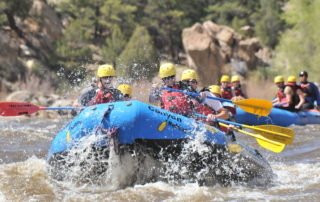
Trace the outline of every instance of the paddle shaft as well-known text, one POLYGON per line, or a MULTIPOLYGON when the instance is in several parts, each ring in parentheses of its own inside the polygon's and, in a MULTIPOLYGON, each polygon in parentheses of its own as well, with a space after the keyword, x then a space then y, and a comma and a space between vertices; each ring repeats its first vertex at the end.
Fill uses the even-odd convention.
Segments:
POLYGON ((74 110, 79 109, 81 108, 73 107, 39 107, 39 110, 74 110))
MULTIPOLYGON (((169 88, 164 87, 164 88, 161 89, 172 91, 183 93, 188 95, 195 96, 199 97, 201 95, 198 93, 190 92, 182 90, 175 89, 169 88)), ((206 98, 210 99, 219 100, 219 101, 232 103, 232 101, 227 99, 220 98, 216 97, 208 96, 206 98)))
MULTIPOLYGON (((242 127, 242 124, 241 124, 234 122, 224 120, 220 119, 215 119, 216 121, 227 124, 231 124, 235 126, 242 127)), ((196 114, 196 116, 203 118, 207 118, 207 116, 200 114, 196 114)))
POLYGON ((80 109, 82 108, 70 107, 44 107, 36 105, 30 103, 22 102, 0 102, 0 116, 12 116, 29 115, 37 112, 40 110, 73 110, 80 109))

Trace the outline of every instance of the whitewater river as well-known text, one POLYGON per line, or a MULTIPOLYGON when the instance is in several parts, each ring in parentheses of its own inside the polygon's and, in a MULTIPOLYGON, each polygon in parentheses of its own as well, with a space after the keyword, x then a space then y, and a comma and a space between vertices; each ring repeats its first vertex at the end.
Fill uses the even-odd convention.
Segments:
POLYGON ((67 119, 20 118, 0 118, 0 201, 320 201, 320 126, 315 125, 305 126, 292 126, 296 133, 294 144, 287 146, 283 152, 279 154, 272 153, 260 147, 253 138, 240 134, 235 135, 248 145, 258 149, 271 165, 276 176, 272 183, 258 187, 254 187, 243 185, 231 185, 227 187, 216 186, 201 186, 189 183, 181 184, 158 182, 122 187, 81 183, 76 183, 68 181, 57 181, 48 176, 46 156, 50 143, 54 136, 66 123, 67 119))

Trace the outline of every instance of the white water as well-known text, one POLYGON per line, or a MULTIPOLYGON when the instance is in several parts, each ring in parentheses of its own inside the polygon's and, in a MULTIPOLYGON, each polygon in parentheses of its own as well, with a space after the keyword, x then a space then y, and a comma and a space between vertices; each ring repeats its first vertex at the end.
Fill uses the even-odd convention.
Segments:
MULTIPOLYGON (((158 182, 143 184, 145 176, 152 176, 157 170, 157 163, 148 157, 140 171, 140 178, 135 185, 126 186, 128 179, 136 170, 135 158, 130 155, 126 155, 120 160, 126 164, 120 164, 115 154, 110 165, 112 172, 107 173, 98 184, 92 183, 82 183, 74 178, 69 181, 56 181, 49 176, 47 170, 48 164, 44 159, 53 136, 63 126, 63 122, 53 120, 15 119, 0 119, 1 132, 0 141, 0 201, 129 201, 222 201, 227 200, 246 201, 250 200, 259 201, 318 201, 320 197, 320 158, 319 154, 320 148, 320 126, 295 126, 296 135, 294 144, 287 146, 285 150, 279 154, 272 153, 259 147, 253 138, 238 134, 237 137, 247 144, 260 150, 270 163, 277 177, 271 184, 265 186, 252 188, 248 186, 235 184, 224 188, 219 185, 207 186, 200 186, 196 183, 174 182, 158 182)), ((171 165, 172 171, 185 172, 181 166, 172 161, 171 165)), ((188 149, 194 149, 200 145, 195 142, 188 144, 188 149)), ((206 147, 200 147, 201 150, 205 151, 206 147)))

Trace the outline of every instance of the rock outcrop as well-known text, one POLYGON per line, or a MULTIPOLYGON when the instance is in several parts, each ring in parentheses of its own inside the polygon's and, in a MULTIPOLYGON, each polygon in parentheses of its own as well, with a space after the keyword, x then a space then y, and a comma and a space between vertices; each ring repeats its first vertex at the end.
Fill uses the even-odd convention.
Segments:
POLYGON ((34 0, 28 16, 30 16, 23 20, 16 18, 16 25, 23 34, 17 34, 14 30, 9 27, 2 27, 0 30, 0 78, 2 78, 0 82, 0 92, 4 94, 9 93, 16 89, 10 89, 14 84, 20 82, 25 82, 29 71, 30 73, 33 68, 38 68, 46 65, 51 52, 53 49, 54 42, 61 37, 63 28, 60 21, 52 8, 44 0, 34 0), (38 65, 31 65, 36 64, 38 65))
POLYGON ((239 74, 245 78, 248 70, 256 69, 258 65, 266 65, 268 62, 266 57, 266 49, 263 48, 257 38, 249 38, 247 39, 242 36, 229 27, 216 24, 211 21, 207 21, 202 24, 198 23, 189 28, 183 29, 182 36, 183 45, 187 55, 187 59, 189 66, 197 70, 200 80, 203 85, 209 85, 215 83, 217 83, 222 74, 239 74), (262 53, 264 57, 259 58, 262 53))

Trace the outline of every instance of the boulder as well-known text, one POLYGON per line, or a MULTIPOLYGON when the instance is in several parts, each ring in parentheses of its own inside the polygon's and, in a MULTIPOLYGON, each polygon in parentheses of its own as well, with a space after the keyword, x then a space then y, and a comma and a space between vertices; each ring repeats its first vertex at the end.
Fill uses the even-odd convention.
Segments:
POLYGON ((220 67, 223 63, 225 58, 215 43, 215 41, 213 41, 209 31, 205 30, 203 26, 199 24, 196 24, 190 28, 183 29, 182 38, 185 51, 186 49, 187 59, 190 67, 196 69, 199 75, 201 81, 204 85, 208 84, 214 79, 218 79, 220 76, 220 67))
MULTIPOLYGON (((222 74, 234 74, 241 73, 241 75, 246 76, 247 75, 246 71, 256 69, 258 64, 268 65, 269 60, 267 59, 268 55, 264 52, 260 53, 263 48, 257 38, 249 38, 247 39, 239 34, 229 27, 216 24, 211 21, 207 21, 202 24, 198 23, 194 24, 192 27, 186 28, 182 32, 182 38, 183 46, 185 50, 188 64, 189 67, 196 69, 199 75, 201 84, 207 86, 205 85, 217 84, 222 74)), ((250 29, 247 26, 246 29, 250 29)))

